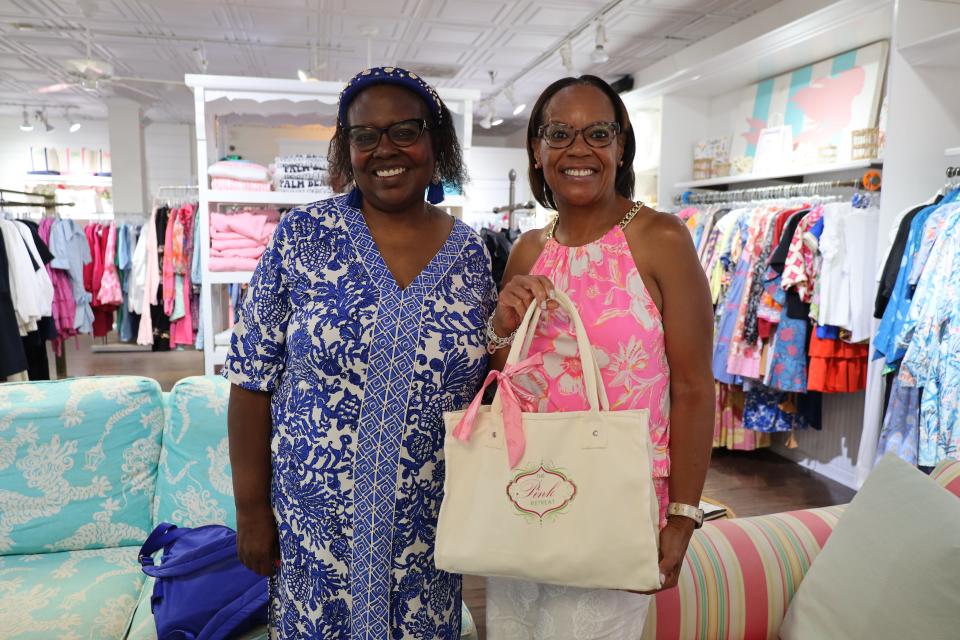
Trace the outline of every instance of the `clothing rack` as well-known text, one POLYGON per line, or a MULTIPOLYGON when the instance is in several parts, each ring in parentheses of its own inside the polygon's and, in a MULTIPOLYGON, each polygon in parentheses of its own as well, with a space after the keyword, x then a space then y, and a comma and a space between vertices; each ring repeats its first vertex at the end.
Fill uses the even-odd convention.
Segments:
POLYGON ((828 191, 844 188, 850 188, 861 190, 880 191, 880 180, 878 175, 854 180, 840 180, 761 187, 719 192, 686 192, 675 197, 675 204, 700 204, 723 203, 734 201, 747 201, 819 196, 826 195, 828 191))
POLYGON ((161 186, 157 188, 154 198, 152 210, 155 210, 159 205, 164 203, 168 206, 190 202, 196 203, 199 199, 199 185, 178 185, 176 186, 161 186))
MULTIPOLYGON (((57 203, 53 194, 34 193, 16 190, 0 188, 0 210, 6 207, 43 208, 45 215, 54 213, 59 206, 73 206, 74 203, 57 203), (40 198, 43 202, 33 201, 13 201, 5 199, 5 194, 12 194, 16 196, 26 196, 30 198, 40 198)), ((55 368, 57 379, 66 379, 67 375, 66 348, 54 350, 55 362, 55 368)))
POLYGON ((59 203, 55 201, 55 196, 51 194, 33 193, 8 189, 0 189, 0 208, 7 207, 35 207, 42 208, 47 212, 53 212, 57 207, 66 206, 74 206, 74 203, 59 203), (19 196, 26 196, 34 198, 42 198, 43 202, 31 201, 6 200, 5 194, 13 194, 19 196))
POLYGON ((515 213, 519 210, 533 210, 535 207, 535 203, 531 201, 520 203, 516 203, 516 186, 517 172, 511 168, 508 174, 509 184, 509 205, 493 207, 493 213, 509 213, 508 229, 512 231, 516 229, 515 213))

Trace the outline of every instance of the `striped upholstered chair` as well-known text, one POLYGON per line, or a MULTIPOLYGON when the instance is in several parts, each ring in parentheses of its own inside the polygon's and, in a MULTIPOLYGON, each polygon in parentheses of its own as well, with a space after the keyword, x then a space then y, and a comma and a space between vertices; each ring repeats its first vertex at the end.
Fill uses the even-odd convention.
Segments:
MULTIPOLYGON (((805 574, 830 535, 846 506, 836 506, 748 518, 708 522, 694 535, 687 553, 678 588, 658 594, 649 616, 643 640, 759 640, 776 638, 790 602, 805 574)), ((931 476, 949 491, 960 497, 960 462, 942 462, 931 476)))

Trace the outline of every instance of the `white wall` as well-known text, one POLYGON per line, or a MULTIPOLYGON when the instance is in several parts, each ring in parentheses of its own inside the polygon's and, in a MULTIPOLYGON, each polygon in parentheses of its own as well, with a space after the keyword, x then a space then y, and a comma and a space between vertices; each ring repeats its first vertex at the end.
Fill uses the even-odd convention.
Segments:
POLYGON ((67 122, 51 116, 51 124, 55 126, 55 130, 49 133, 42 131, 42 125, 35 123, 33 132, 23 132, 19 130, 21 117, 0 117, 0 186, 20 190, 24 186, 23 182, 26 172, 31 170, 30 147, 82 147, 109 150, 108 130, 106 121, 85 121, 80 131, 72 134, 67 131, 67 122))
POLYGON ((492 207, 507 205, 509 198, 509 182, 508 173, 511 168, 517 172, 515 201, 520 202, 532 199, 527 174, 528 162, 526 150, 522 148, 479 147, 475 145, 470 151, 468 168, 471 180, 465 189, 471 205, 463 218, 470 224, 472 214, 486 214, 492 212, 492 207))
POLYGON ((183 124, 153 123, 145 127, 146 165, 148 195, 151 200, 160 186, 184 186, 197 184, 196 149, 193 125, 183 124))
POLYGON ((317 125, 285 126, 234 125, 227 129, 226 144, 235 147, 235 152, 240 154, 243 158, 266 166, 273 163, 278 155, 305 153, 326 155, 334 128, 317 125))
POLYGON ((662 209, 669 207, 675 192, 674 183, 689 180, 692 176, 693 149, 697 142, 708 136, 707 120, 704 116, 708 111, 709 99, 675 95, 663 96, 661 120, 661 152, 658 206, 662 209))
MULTIPOLYGON (((109 133, 106 121, 83 121, 81 130, 72 134, 66 129, 66 122, 55 118, 50 121, 57 128, 50 133, 42 132, 37 125, 32 133, 19 131, 20 118, 0 117, 0 187, 23 190, 26 173, 30 168, 30 146, 65 147, 84 147, 109 151, 109 133)), ((195 147, 192 125, 180 124, 152 123, 145 126, 144 135, 146 147, 147 202, 151 201, 157 187, 163 185, 183 185, 196 184, 196 170, 195 147)))

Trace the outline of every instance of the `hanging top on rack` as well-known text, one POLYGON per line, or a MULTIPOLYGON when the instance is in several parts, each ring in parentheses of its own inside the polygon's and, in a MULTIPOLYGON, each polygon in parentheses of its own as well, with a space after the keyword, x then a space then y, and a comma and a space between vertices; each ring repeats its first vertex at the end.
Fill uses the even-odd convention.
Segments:
POLYGON ((701 192, 687 191, 675 197, 675 204, 703 204, 790 198, 797 197, 811 197, 827 195, 829 191, 837 189, 846 188, 878 192, 881 188, 881 175, 879 171, 873 170, 867 172, 858 180, 841 180, 783 185, 717 192, 701 192))

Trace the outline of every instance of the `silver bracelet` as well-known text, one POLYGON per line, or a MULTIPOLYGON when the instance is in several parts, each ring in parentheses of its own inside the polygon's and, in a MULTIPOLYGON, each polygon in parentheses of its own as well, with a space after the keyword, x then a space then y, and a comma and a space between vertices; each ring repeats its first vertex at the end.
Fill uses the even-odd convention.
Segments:
POLYGON ((493 324, 494 315, 491 315, 487 320, 485 332, 487 339, 487 352, 491 355, 500 349, 511 346, 516 334, 516 330, 508 336, 504 337, 497 335, 494 329, 493 324))

